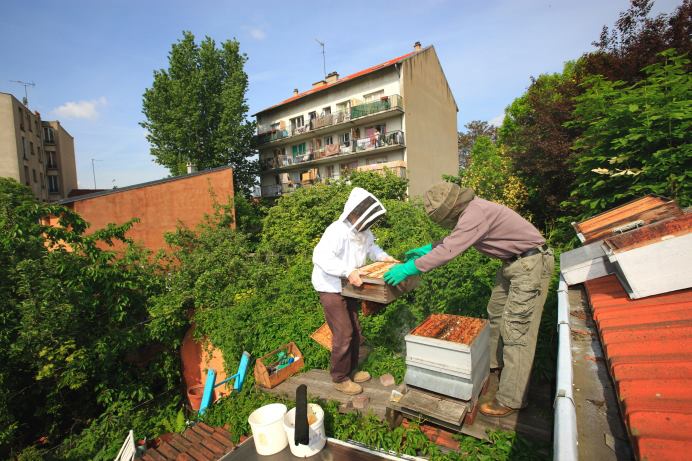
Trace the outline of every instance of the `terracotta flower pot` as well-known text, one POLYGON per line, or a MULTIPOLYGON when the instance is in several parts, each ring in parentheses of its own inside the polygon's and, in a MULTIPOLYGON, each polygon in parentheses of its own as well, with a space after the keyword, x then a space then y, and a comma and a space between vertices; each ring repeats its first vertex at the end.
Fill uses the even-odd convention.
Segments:
POLYGON ((204 391, 204 385, 199 385, 191 386, 187 391, 188 398, 191 406, 193 410, 198 411, 200 407, 204 391))

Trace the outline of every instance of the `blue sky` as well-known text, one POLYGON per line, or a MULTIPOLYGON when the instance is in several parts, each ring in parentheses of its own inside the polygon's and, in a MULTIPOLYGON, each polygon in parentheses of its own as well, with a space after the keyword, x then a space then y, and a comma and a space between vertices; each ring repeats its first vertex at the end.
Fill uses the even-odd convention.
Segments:
MULTIPOLYGON (((97 187, 123 186, 168 176, 165 169, 153 163, 142 127, 141 94, 152 82, 152 71, 166 66, 171 44, 180 38, 183 30, 191 30, 198 39, 207 34, 219 42, 236 36, 249 59, 246 69, 250 80, 248 99, 252 113, 290 96, 293 88, 306 89, 322 75, 321 51, 315 37, 326 43, 327 69, 345 75, 409 52, 415 40, 435 47, 459 106, 458 127, 473 119, 492 120, 501 116, 505 107, 525 90, 532 76, 561 70, 563 63, 589 50, 604 24, 611 25, 628 4, 628 0, 454 0, 302 2, 261 2, 152 0, 88 1, 5 0, 0 8, 0 90, 22 98, 24 88, 8 80, 35 81, 37 86, 29 89, 30 108, 39 111, 44 119, 58 119, 75 138, 79 187, 93 188, 91 159, 95 157, 97 187)), ((681 2, 677 0, 656 0, 654 12, 670 12, 681 2)))

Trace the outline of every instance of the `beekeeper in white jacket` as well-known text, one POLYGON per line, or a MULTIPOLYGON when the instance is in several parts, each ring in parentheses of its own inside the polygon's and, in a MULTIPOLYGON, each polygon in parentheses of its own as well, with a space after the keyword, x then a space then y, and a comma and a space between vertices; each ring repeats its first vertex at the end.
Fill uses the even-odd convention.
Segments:
POLYGON ((347 298, 341 295, 341 277, 347 277, 353 285, 360 286, 362 282, 357 269, 365 264, 367 257, 374 261, 395 261, 376 244, 373 234, 369 229, 373 223, 387 212, 377 198, 364 189, 358 187, 353 189, 338 220, 328 226, 313 252, 313 263, 312 282, 315 289, 319 293, 320 301, 324 309, 326 321, 333 332, 330 373, 336 389, 351 396, 363 392, 360 383, 370 380, 370 373, 363 371, 355 372, 358 362, 359 350, 362 339, 358 314, 359 302, 352 298, 347 298))

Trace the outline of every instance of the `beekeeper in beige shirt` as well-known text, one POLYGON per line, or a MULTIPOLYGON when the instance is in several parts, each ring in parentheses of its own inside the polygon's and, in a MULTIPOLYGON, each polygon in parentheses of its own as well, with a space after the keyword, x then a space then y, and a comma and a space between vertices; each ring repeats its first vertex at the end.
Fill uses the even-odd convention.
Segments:
POLYGON ((445 264, 472 246, 482 253, 504 261, 496 275, 495 284, 487 307, 490 326, 490 367, 499 377, 499 387, 494 400, 482 403, 479 411, 488 416, 505 416, 526 406, 527 392, 541 316, 554 266, 554 258, 543 237, 534 226, 514 211, 502 205, 476 197, 473 190, 450 183, 440 183, 429 189, 424 196, 425 209, 432 220, 445 227, 453 228, 452 233, 442 240, 407 252, 408 261, 391 268, 384 277, 389 284, 396 285, 410 276, 420 274, 445 264))

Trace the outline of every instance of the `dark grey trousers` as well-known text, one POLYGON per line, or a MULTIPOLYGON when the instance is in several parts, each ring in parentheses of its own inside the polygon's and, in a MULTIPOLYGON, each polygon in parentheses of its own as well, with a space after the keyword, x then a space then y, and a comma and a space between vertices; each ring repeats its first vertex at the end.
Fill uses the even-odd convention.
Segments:
POLYGON ((338 293, 319 292, 320 301, 324 309, 326 321, 332 333, 332 346, 330 374, 334 383, 345 381, 358 365, 359 348, 362 341, 361 328, 358 317, 359 303, 356 299, 344 297, 338 293))

